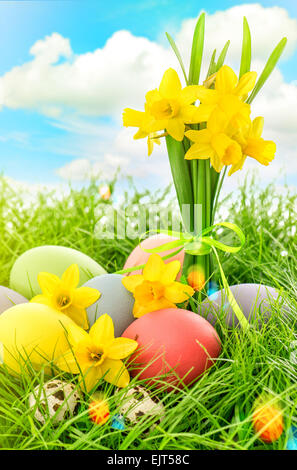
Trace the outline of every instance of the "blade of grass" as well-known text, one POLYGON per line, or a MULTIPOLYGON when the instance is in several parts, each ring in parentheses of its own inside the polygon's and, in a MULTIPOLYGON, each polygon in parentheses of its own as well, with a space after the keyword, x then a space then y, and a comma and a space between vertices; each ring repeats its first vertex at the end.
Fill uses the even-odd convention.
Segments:
POLYGON ((223 49, 219 57, 217 62, 216 71, 218 71, 223 65, 230 45, 230 40, 228 40, 223 49))
POLYGON ((178 49, 178 48, 170 34, 166 32, 165 34, 177 58, 181 68, 187 85, 189 84, 187 75, 186 74, 185 69, 182 58, 178 49))
POLYGON ((270 56, 257 82, 255 86, 253 91, 249 97, 247 101, 247 103, 251 104, 254 99, 269 77, 276 65, 284 49, 287 42, 287 38, 284 37, 278 44, 270 56))
POLYGON ((240 78, 246 73, 250 71, 251 63, 251 37, 249 25, 247 20, 244 16, 243 23, 243 35, 242 48, 241 61, 239 77, 240 78))
POLYGON ((215 49, 212 54, 208 70, 206 78, 207 78, 212 75, 212 74, 216 72, 216 62, 215 64, 216 49, 215 49))
POLYGON ((204 43, 205 21, 205 13, 202 13, 199 18, 196 25, 194 33, 192 46, 190 67, 189 74, 189 85, 195 84, 194 85, 199 83, 200 73, 203 53, 204 43))

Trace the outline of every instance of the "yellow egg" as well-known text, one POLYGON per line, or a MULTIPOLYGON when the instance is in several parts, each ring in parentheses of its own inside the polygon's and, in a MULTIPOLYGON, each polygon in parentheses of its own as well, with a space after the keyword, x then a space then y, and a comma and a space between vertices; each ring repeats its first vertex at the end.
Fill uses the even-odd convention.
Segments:
POLYGON ((65 353, 69 346, 65 333, 65 328, 75 323, 69 317, 56 311, 50 307, 45 305, 32 303, 25 303, 14 306, 3 313, 0 317, 0 362, 7 366, 11 372, 19 374, 24 367, 26 362, 30 362, 35 370, 39 370, 41 366, 65 353))

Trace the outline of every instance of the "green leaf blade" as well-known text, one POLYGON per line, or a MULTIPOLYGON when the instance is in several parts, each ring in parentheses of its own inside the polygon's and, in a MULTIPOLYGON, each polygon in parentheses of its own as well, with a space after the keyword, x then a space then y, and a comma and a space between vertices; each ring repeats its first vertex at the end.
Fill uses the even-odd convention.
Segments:
POLYGON ((230 40, 228 40, 223 49, 219 57, 217 62, 216 71, 218 71, 223 65, 230 45, 230 40))
POLYGON ((243 23, 243 35, 242 48, 241 61, 239 77, 240 78, 246 73, 250 71, 251 63, 251 55, 252 57, 251 48, 251 35, 249 25, 247 20, 244 16, 243 23))
POLYGON ((181 68, 187 85, 189 84, 188 78, 186 74, 185 69, 182 58, 179 51, 177 46, 175 42, 168 32, 166 32, 166 36, 177 58, 181 68))
POLYGON ((199 18, 196 25, 193 37, 193 41, 192 46, 190 67, 189 74, 189 85, 198 85, 199 81, 202 61, 204 45, 205 23, 205 13, 202 13, 199 18))
POLYGON ((270 56, 252 92, 247 101, 247 103, 251 104, 254 99, 269 77, 274 69, 279 59, 280 58, 285 47, 287 42, 287 38, 284 37, 278 44, 270 56))

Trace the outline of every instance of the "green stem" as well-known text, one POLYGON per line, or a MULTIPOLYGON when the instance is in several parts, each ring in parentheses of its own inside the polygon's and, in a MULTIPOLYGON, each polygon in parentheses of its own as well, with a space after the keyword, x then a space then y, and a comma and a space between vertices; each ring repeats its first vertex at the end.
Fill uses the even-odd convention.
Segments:
POLYGON ((214 202, 213 207, 211 224, 215 223, 214 222, 215 214, 217 209, 219 196, 222 188, 223 182, 225 178, 227 170, 227 166, 225 166, 224 170, 219 180, 219 184, 217 186, 216 191, 214 197, 214 202))

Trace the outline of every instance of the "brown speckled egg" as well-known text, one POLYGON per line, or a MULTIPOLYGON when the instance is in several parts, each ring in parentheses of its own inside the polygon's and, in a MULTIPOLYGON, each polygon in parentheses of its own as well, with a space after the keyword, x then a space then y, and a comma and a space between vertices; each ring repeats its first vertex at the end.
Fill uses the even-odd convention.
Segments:
POLYGON ((29 405, 30 409, 36 408, 34 416, 40 423, 44 424, 48 418, 52 418, 52 423, 57 424, 65 420, 70 418, 75 414, 75 410, 79 400, 79 394, 75 389, 74 385, 60 380, 51 380, 42 386, 38 385, 29 396, 29 405))
POLYGON ((154 422, 154 426, 161 423, 165 416, 165 407, 155 395, 153 395, 151 391, 141 386, 136 386, 131 388, 125 392, 120 401, 120 406, 119 410, 120 414, 124 416, 126 422, 130 424, 137 424, 141 420, 154 416, 159 418, 154 422))

